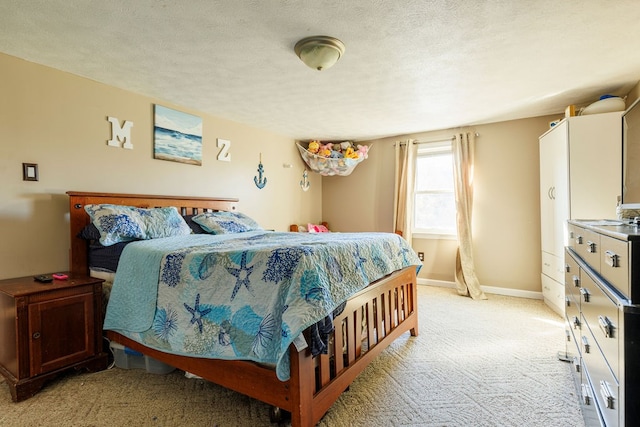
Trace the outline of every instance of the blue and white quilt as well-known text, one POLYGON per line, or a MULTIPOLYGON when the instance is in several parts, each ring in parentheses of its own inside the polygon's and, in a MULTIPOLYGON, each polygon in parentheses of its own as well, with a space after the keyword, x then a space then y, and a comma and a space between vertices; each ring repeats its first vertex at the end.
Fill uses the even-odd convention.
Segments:
POLYGON ((236 234, 179 236, 133 242, 123 252, 115 278, 105 318, 104 329, 117 331, 146 345, 170 353, 208 358, 249 360, 275 365, 278 378, 284 381, 289 378, 289 345, 306 328, 329 315, 339 305, 372 282, 407 266, 421 267, 418 257, 402 237, 389 233, 284 233, 259 230, 236 234))

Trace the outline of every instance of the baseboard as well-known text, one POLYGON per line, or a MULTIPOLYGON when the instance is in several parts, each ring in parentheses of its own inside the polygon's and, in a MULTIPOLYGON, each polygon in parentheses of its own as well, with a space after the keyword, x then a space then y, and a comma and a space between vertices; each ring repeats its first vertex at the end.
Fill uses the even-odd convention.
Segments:
MULTIPOLYGON (((536 299, 542 300, 543 298, 542 292, 527 291, 509 288, 485 286, 481 286, 481 289, 488 294, 492 294, 510 296, 523 298, 536 299)), ((418 285, 433 286, 451 288, 455 289, 456 287, 455 282, 437 280, 418 278, 418 285)))

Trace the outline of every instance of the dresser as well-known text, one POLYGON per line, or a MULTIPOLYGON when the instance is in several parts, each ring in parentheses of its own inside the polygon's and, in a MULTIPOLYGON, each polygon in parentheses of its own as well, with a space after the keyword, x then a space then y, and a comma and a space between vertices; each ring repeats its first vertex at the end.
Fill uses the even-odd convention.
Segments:
POLYGON ((620 193, 622 171, 621 153, 622 147, 622 123, 621 112, 606 113, 565 118, 541 136, 539 140, 540 166, 541 250, 541 277, 542 291, 545 302, 560 315, 564 317, 564 248, 566 244, 566 219, 585 218, 615 218, 617 197, 620 193))
POLYGON ((567 357, 570 361, 586 424, 590 426, 636 426, 640 418, 640 346, 640 229, 633 225, 620 225, 618 221, 606 220, 583 221, 570 220, 567 227, 568 235, 565 257, 565 308, 567 357))
POLYGON ((53 280, 47 284, 35 281, 33 276, 0 280, 0 373, 6 379, 13 401, 20 401, 30 397, 39 391, 44 384, 66 370, 75 369, 101 370, 106 368, 108 360, 102 346, 102 280, 84 275, 69 274, 68 280, 53 280))

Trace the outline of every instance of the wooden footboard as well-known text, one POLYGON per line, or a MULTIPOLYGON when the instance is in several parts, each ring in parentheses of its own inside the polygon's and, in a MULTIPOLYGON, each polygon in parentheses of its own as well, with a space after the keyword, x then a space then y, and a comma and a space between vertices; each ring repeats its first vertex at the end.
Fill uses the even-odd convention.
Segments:
MULTIPOLYGON (((291 413, 292 426, 313 426, 318 422, 340 395, 379 353, 400 335, 408 331, 414 336, 418 334, 416 267, 408 267, 375 282, 349 299, 342 313, 334 319, 335 329, 330 338, 330 351, 327 355, 312 356, 309 349, 299 351, 292 345, 290 349, 291 369, 289 380, 283 382, 276 377, 275 368, 264 366, 251 362, 218 360, 174 355, 152 349, 112 331, 105 332, 109 339, 182 370, 282 409, 291 413)), ((110 203, 142 207, 176 206, 182 214, 193 214, 209 210, 236 210, 237 199, 207 198, 104 193, 68 192, 70 199, 70 270, 79 273, 88 273, 87 242, 75 237, 90 222, 84 208, 88 204, 110 203)))
POLYGON ((380 352, 399 336, 408 331, 414 336, 418 335, 416 275, 414 266, 392 274, 374 283, 357 294, 348 301, 343 312, 334 319, 335 330, 330 338, 332 351, 327 355, 312 356, 308 348, 298 352, 293 344, 290 349, 291 365, 290 379, 284 382, 277 379, 274 369, 249 362, 195 358, 164 353, 147 347, 112 331, 107 331, 107 338, 168 364, 291 413, 292 426, 313 426, 319 421, 340 395, 380 352))

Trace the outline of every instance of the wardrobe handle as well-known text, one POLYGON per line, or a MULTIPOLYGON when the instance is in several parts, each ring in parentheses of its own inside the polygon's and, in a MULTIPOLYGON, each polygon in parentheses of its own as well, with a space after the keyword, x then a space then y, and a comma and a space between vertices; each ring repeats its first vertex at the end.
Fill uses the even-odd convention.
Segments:
POLYGON ((605 250, 605 263, 611 267, 615 268, 620 267, 619 262, 619 256, 615 253, 611 251, 607 250, 606 252, 605 250))
POLYGON ((589 291, 585 288, 581 288, 580 291, 581 294, 583 295, 584 301, 585 302, 587 303, 590 302, 590 295, 589 291))
POLYGON ((614 406, 614 396, 609 386, 608 382, 601 380, 600 383, 600 392, 605 402, 606 408, 611 409, 615 409, 614 406))

